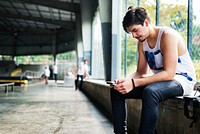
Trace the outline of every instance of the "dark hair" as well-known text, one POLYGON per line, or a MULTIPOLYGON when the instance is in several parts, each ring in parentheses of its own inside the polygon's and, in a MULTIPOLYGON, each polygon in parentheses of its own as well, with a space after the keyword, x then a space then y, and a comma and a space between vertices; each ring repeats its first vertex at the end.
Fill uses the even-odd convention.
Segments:
POLYGON ((88 59, 84 59, 84 62, 88 61, 88 59))
POLYGON ((127 28, 132 25, 135 24, 136 24, 139 25, 137 24, 143 25, 143 24, 145 20, 146 19, 150 21, 150 19, 147 13, 145 8, 139 7, 133 8, 133 6, 130 6, 128 9, 127 13, 126 14, 123 19, 123 22, 122 22, 124 30, 128 33, 127 28))

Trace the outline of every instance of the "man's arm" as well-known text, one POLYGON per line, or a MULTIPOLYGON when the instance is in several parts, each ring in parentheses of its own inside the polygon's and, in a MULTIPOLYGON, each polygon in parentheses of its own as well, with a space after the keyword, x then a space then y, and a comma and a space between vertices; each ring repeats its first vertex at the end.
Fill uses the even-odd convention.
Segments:
POLYGON ((132 79, 139 79, 145 77, 146 74, 147 76, 148 69, 148 65, 146 60, 145 55, 143 51, 143 44, 144 43, 140 42, 138 44, 138 61, 137 68, 135 72, 136 73, 134 73, 130 75, 125 79, 122 79, 115 81, 117 85, 113 88, 115 88, 120 92, 123 94, 127 93, 133 89, 134 87, 132 79), (122 86, 117 84, 122 84, 120 83, 124 84, 122 86), (125 89, 126 90, 121 90, 121 89, 125 89))
POLYGON ((137 68, 135 72, 127 77, 127 79, 132 79, 132 78, 136 79, 137 78, 141 78, 146 76, 148 71, 148 66, 145 56, 143 49, 143 44, 142 42, 138 42, 138 59, 137 68))
POLYGON ((177 33, 176 32, 171 30, 168 30, 164 32, 162 37, 161 40, 161 46, 160 44, 162 54, 163 56, 163 71, 160 72, 149 77, 137 79, 135 79, 135 86, 142 86, 150 84, 156 82, 172 80, 173 79, 176 72, 177 65, 178 61, 178 42, 179 38, 177 33))

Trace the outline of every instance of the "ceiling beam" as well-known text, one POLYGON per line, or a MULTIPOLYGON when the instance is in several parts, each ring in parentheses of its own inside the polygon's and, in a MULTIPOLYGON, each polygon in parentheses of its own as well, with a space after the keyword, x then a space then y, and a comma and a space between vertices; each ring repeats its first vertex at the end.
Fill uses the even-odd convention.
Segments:
POLYGON ((35 21, 42 22, 50 24, 57 25, 69 30, 73 29, 75 26, 75 22, 70 21, 58 20, 54 20, 45 18, 37 17, 29 16, 21 15, 9 14, 0 12, 0 17, 7 18, 19 19, 30 20, 35 21))
MULTIPOLYGON (((12 0, 12 2, 19 2, 17 3, 22 2, 32 4, 36 4, 38 5, 45 6, 58 9, 72 12, 79 13, 80 11, 80 5, 79 3, 67 2, 60 1, 50 0, 12 0)), ((3 1, 7 1, 9 0, 5 0, 3 1)))
POLYGON ((11 25, 10 27, 10 25, 4 26, 6 25, 1 25, 0 23, 0 32, 11 33, 9 32, 13 33, 17 33, 15 32, 20 33, 26 33, 41 34, 53 34, 55 33, 55 29, 47 29, 43 28, 37 29, 39 28, 25 27, 15 26, 11 25))

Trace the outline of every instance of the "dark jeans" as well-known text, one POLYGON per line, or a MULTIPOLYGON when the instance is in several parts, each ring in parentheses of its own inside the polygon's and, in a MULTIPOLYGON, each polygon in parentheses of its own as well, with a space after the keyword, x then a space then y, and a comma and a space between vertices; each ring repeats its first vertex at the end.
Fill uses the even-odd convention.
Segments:
POLYGON ((77 79, 75 81, 75 90, 77 90, 78 86, 79 78, 80 76, 81 80, 79 86, 79 90, 82 90, 82 86, 84 75, 77 75, 77 79))
POLYGON ((57 74, 54 73, 54 79, 56 83, 57 81, 57 74))
POLYGON ((164 82, 159 82, 147 85, 148 86, 143 87, 139 87, 135 88, 128 93, 123 95, 116 90, 112 88, 110 92, 111 97, 112 109, 114 126, 114 130, 115 134, 125 134, 126 124, 126 112, 125 99, 132 99, 130 98, 137 99, 142 99, 142 108, 140 124, 138 133, 141 134, 154 134, 157 119, 158 115, 158 108, 159 102, 161 102, 167 99, 172 98, 176 96, 180 96, 183 95, 183 90, 181 85, 178 81, 174 80, 170 81, 164 82))

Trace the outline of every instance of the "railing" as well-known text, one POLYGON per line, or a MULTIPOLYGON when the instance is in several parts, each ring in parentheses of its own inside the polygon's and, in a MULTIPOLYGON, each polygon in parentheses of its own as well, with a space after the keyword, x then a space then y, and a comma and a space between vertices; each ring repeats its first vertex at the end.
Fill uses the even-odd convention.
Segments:
POLYGON ((0 87, 3 87, 4 85, 5 89, 5 93, 8 93, 8 87, 11 86, 11 91, 14 91, 14 84, 16 84, 12 82, 10 83, 6 83, 0 84, 0 87))
POLYGON ((27 70, 22 74, 21 79, 27 78, 28 79, 41 78, 41 77, 43 73, 44 72, 40 72, 27 70))

